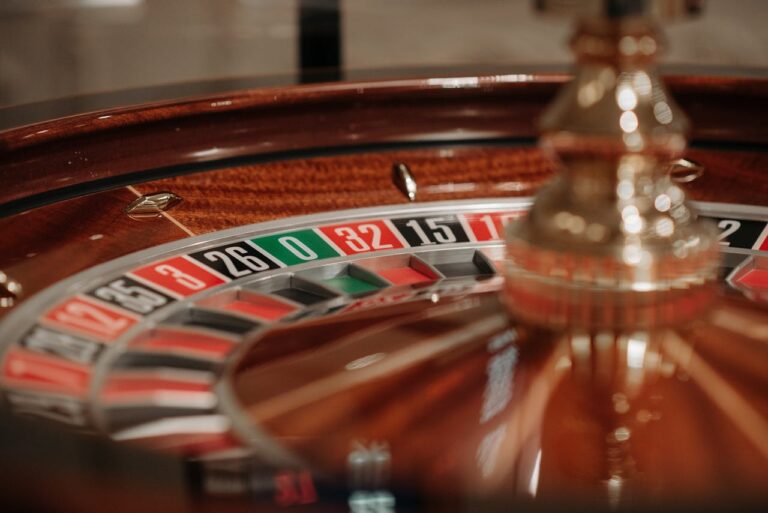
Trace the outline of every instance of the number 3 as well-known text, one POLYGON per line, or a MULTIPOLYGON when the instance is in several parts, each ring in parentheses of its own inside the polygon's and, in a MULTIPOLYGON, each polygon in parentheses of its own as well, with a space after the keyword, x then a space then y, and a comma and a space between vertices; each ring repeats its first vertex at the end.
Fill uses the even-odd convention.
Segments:
POLYGON ((205 288, 205 283, 200 280, 189 275, 170 265, 165 264, 155 267, 155 271, 159 274, 172 277, 179 284, 191 290, 200 290, 205 288))

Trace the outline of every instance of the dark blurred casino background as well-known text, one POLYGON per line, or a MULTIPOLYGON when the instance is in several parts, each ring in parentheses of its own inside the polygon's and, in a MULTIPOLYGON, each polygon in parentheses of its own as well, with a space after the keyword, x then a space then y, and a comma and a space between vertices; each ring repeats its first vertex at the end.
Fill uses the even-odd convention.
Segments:
MULTIPOLYGON (((330 79, 414 75, 424 71, 462 67, 519 70, 562 70, 569 57, 564 43, 569 29, 565 21, 535 19, 529 0, 0 0, 0 107, 72 96, 140 88, 155 87, 154 97, 137 97, 136 101, 183 95, 185 90, 164 91, 168 84, 190 83, 188 94, 235 87, 330 79), (214 81, 206 90, 198 84, 214 81)), ((670 49, 666 57, 667 69, 689 72, 764 75, 768 65, 768 0, 709 0, 703 19, 667 27, 670 49)))

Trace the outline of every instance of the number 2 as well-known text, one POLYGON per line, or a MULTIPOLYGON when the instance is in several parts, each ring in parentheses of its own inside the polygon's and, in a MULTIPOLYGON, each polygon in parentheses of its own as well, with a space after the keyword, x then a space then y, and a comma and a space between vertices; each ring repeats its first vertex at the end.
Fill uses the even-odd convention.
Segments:
POLYGON ((718 239, 718 240, 721 245, 728 246, 731 244, 727 239, 733 234, 741 227, 741 222, 734 220, 720 220, 717 227, 723 230, 718 239))

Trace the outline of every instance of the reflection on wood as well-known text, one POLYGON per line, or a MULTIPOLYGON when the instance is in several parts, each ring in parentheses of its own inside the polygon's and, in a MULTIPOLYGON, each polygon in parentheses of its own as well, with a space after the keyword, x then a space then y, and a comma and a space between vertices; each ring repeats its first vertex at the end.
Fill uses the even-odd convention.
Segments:
MULTIPOLYGON (((492 295, 428 303, 408 303, 278 328, 255 340, 230 377, 232 388, 250 422, 325 475, 351 480, 360 469, 350 467, 348 456, 357 444, 376 442, 386 450, 387 471, 377 486, 431 496, 458 497, 467 494, 498 497, 577 498, 616 507, 658 500, 704 501, 734 496, 757 497, 768 483, 766 440, 768 412, 763 404, 768 368, 764 359, 751 362, 756 372, 744 377, 723 369, 721 361, 741 361, 763 353, 764 344, 747 337, 723 343, 722 333, 710 330, 706 319, 686 328, 624 334, 559 334, 529 327, 508 325, 507 314, 492 295), (284 340, 303 340, 303 346, 269 359, 249 356, 284 340), (342 329, 338 334, 329 329, 333 323, 342 329)), ((758 311, 739 298, 730 298, 721 309, 758 311)))

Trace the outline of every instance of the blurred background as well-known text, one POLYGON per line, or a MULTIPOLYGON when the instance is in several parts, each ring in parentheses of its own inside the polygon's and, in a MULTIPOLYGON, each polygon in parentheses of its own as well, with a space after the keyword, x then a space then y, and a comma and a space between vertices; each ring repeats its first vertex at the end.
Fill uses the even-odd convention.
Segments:
MULTIPOLYGON (((528 0, 0 0, 0 107, 121 90, 155 88, 154 94, 123 98, 127 103, 254 86, 325 80, 424 74, 426 70, 471 69, 520 70, 564 70, 569 59, 565 44, 569 30, 567 22, 536 17, 528 0), (188 89, 165 89, 168 84, 188 84, 188 89)), ((668 69, 691 73, 764 75, 768 65, 768 0, 709 0, 702 19, 668 27, 669 50, 665 60, 668 69)))

